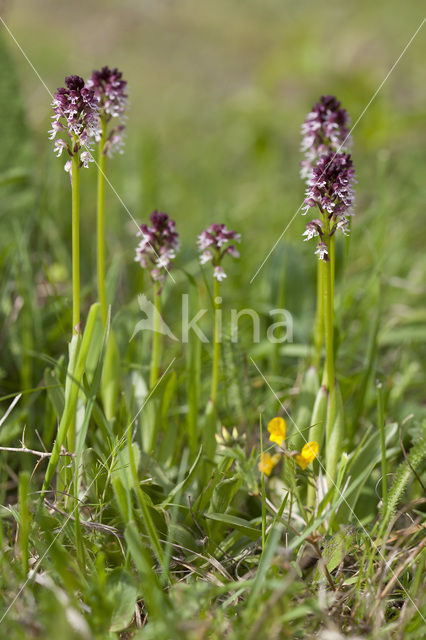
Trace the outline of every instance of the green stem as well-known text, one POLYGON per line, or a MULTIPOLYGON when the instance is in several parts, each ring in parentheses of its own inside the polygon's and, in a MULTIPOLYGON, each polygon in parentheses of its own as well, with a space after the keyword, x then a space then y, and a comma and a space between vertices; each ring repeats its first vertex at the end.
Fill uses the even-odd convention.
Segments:
POLYGON ((104 152, 106 137, 106 124, 103 118, 102 123, 101 137, 98 147, 98 163, 97 186, 97 267, 98 289, 98 294, 101 311, 102 322, 105 326, 107 317, 107 309, 105 283, 105 219, 104 215, 105 189, 106 154, 104 152))
POLYGON ((220 339, 221 325, 219 309, 220 310, 220 282, 215 278, 214 281, 213 303, 214 309, 214 337, 213 352, 212 375, 210 398, 211 404, 216 405, 216 400, 219 376, 220 345, 220 339))
MULTIPOLYGON (((323 311, 323 341, 326 341, 326 335, 325 337, 326 327, 326 321, 327 311, 326 307, 327 303, 327 284, 328 274, 326 269, 326 265, 321 260, 322 264, 320 270, 321 276, 321 280, 322 302, 321 306, 323 311)), ((325 387, 328 392, 329 388, 328 381, 327 358, 327 350, 324 363, 322 380, 321 381, 321 386, 325 387)))
POLYGON ((73 333, 79 333, 80 313, 80 276, 79 255, 80 251, 79 242, 79 159, 78 154, 74 153, 72 160, 72 280, 73 302, 73 312, 72 319, 73 333))
MULTIPOLYGON (((324 292, 325 330, 326 356, 326 362, 327 384, 330 391, 334 388, 335 375, 334 352, 334 302, 333 295, 334 291, 333 276, 333 271, 334 267, 330 259, 323 263, 323 269, 324 276, 323 280, 324 292)), ((325 240, 330 251, 331 240, 328 235, 325 240)))
POLYGON ((160 356, 160 351, 161 345, 160 340, 161 336, 160 332, 161 310, 161 299, 160 286, 157 281, 154 286, 154 303, 156 312, 154 316, 153 338, 151 362, 150 377, 150 389, 152 390, 157 383, 158 379, 160 356))
MULTIPOLYGON (((331 278, 331 298, 333 305, 333 312, 334 310, 334 294, 335 272, 335 234, 329 238, 329 258, 331 278)), ((334 316, 333 318, 333 327, 334 325, 334 316)))
POLYGON ((220 285, 218 280, 214 279, 213 301, 214 319, 213 351, 212 372, 210 395, 206 408, 205 415, 205 424, 203 432, 203 449, 206 461, 208 466, 204 465, 202 472, 202 481, 207 481, 207 474, 210 473, 209 467, 216 451, 216 442, 215 437, 217 426, 217 420, 216 403, 219 374, 220 346, 221 332, 220 304, 221 300, 220 295, 220 285))
POLYGON ((220 304, 221 300, 220 295, 220 285, 218 280, 214 278, 213 301, 214 320, 212 373, 210 395, 205 412, 205 422, 203 432, 203 450, 205 458, 205 464, 203 465, 201 477, 203 483, 207 481, 211 470, 210 466, 214 457, 216 449, 216 442, 215 438, 217 426, 217 418, 216 403, 219 375, 220 346, 221 332, 220 304))
POLYGON ((323 279, 323 261, 318 259, 317 266, 317 304, 315 328, 315 335, 314 339, 315 347, 315 359, 314 363, 318 371, 320 369, 321 355, 324 339, 324 314, 323 279))

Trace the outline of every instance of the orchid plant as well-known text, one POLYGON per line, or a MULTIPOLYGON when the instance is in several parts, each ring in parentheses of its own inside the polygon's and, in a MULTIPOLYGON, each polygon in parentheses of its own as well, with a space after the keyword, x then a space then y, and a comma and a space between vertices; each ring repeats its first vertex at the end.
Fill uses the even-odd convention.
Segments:
MULTIPOLYGON (((326 95, 320 97, 319 101, 314 104, 301 128, 302 138, 301 149, 304 157, 301 163, 301 176, 307 186, 307 197, 312 198, 312 190, 316 185, 318 178, 323 178, 318 173, 314 176, 315 170, 321 157, 329 154, 348 153, 352 146, 352 140, 349 129, 350 121, 347 111, 341 107, 341 103, 334 96, 326 95)), ((319 369, 324 338, 323 279, 323 269, 320 261, 317 266, 317 306, 315 326, 315 367, 319 369)), ((320 233, 321 225, 321 219, 314 219, 308 223, 304 235, 306 240, 316 236, 320 236, 320 241, 317 246, 316 253, 322 262, 329 254, 327 244, 323 241, 320 233)), ((331 267, 334 281, 334 254, 331 254, 331 267)), ((349 223, 343 229, 344 233, 348 233, 349 223)), ((305 206, 305 214, 309 207, 305 206)), ((333 251, 334 245, 329 250, 333 251)))
POLYGON ((305 156, 302 166, 302 175, 307 181, 307 186, 303 210, 303 215, 313 210, 320 215, 307 222, 304 234, 306 241, 316 237, 318 241, 315 253, 319 259, 317 273, 317 313, 315 339, 316 349, 316 363, 319 364, 323 339, 325 335, 326 357, 321 389, 319 390, 313 416, 311 432, 322 443, 324 418, 315 410, 319 407, 324 407, 324 389, 328 390, 328 401, 326 423, 326 469, 329 481, 333 482, 336 475, 343 437, 344 416, 340 393, 335 377, 334 316, 335 242, 336 234, 348 235, 350 228, 350 218, 353 214, 355 173, 351 156, 341 149, 347 149, 351 144, 350 133, 348 129, 349 119, 345 110, 340 107, 340 103, 331 96, 323 96, 310 113, 302 128, 304 137, 302 146, 305 156))
POLYGON ((105 278, 105 190, 106 172, 106 159, 113 156, 115 152, 122 153, 124 145, 125 120, 128 98, 126 91, 127 83, 123 78, 120 71, 105 66, 100 70, 94 70, 86 84, 93 92, 98 105, 98 126, 99 130, 98 143, 98 154, 97 167, 98 171, 97 186, 97 269, 98 293, 102 318, 105 325, 107 317, 107 308, 105 278), (118 120, 118 124, 115 124, 114 120, 118 120))
MULTIPOLYGON (((139 263, 142 268, 148 271, 154 287, 154 298, 156 311, 154 322, 159 322, 161 318, 161 292, 164 284, 168 277, 180 245, 175 223, 167 214, 155 210, 150 217, 150 225, 141 224, 137 235, 141 239, 136 249, 135 261, 139 263)), ((153 345, 150 375, 150 388, 153 389, 157 383, 160 359, 160 335, 159 326, 153 326, 153 345)))
POLYGON ((221 338, 220 333, 220 328, 219 311, 221 302, 220 291, 220 284, 227 276, 222 264, 225 256, 229 255, 234 258, 239 258, 239 253, 235 243, 241 243, 241 235, 233 230, 229 230, 225 224, 213 224, 200 233, 197 239, 198 248, 200 253, 200 263, 203 265, 211 262, 213 269, 214 290, 213 293, 213 300, 215 317, 214 330, 214 345, 212 371, 212 379, 209 405, 215 405, 216 399, 219 375, 220 343, 221 338))
POLYGON ((92 160, 93 141, 99 141, 101 137, 101 131, 99 123, 99 104, 93 89, 89 88, 80 76, 74 75, 65 78, 65 86, 57 89, 52 103, 54 114, 52 118, 52 127, 50 131, 50 139, 55 139, 54 148, 58 158, 65 151, 68 157, 64 167, 70 176, 72 189, 72 260, 73 306, 72 322, 73 332, 80 333, 80 266, 79 233, 80 197, 79 188, 79 170, 83 167, 87 168, 92 160))

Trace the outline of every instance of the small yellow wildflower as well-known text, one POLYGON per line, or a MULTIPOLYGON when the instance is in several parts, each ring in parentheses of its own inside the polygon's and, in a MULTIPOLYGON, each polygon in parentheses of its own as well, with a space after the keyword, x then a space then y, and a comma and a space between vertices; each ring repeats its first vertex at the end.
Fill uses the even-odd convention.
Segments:
POLYGON ((279 461, 281 457, 279 453, 272 456, 267 452, 261 454, 260 461, 258 465, 259 472, 266 474, 268 476, 271 474, 272 470, 276 465, 279 461))
POLYGON ((305 444, 302 449, 301 453, 294 456, 295 461, 304 471, 310 463, 314 460, 318 453, 319 447, 318 442, 312 441, 305 444))
POLYGON ((281 446, 286 436, 286 424, 285 420, 281 417, 274 417, 269 423, 267 428, 269 433, 270 433, 269 440, 281 446))

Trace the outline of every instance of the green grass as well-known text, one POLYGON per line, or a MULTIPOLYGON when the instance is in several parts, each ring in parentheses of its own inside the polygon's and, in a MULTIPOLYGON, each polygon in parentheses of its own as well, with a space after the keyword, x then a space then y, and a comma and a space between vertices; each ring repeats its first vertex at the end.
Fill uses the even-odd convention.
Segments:
MULTIPOLYGON (((59 455, 57 476, 47 478, 48 493, 40 496, 49 460, 28 452, 0 451, 0 613, 2 636, 11 638, 126 639, 325 638, 334 630, 343 637, 420 639, 426 635, 424 516, 426 414, 424 402, 425 323, 424 134, 426 96, 423 79, 425 35, 420 33, 354 131, 354 158, 358 176, 356 214, 348 255, 343 242, 336 243, 336 363, 345 410, 345 436, 336 489, 325 494, 315 518, 308 509, 308 485, 319 473, 318 462, 303 473, 287 458, 266 479, 257 470, 261 449, 272 452, 265 425, 275 414, 287 417, 288 446, 299 446, 292 419, 308 438, 314 398, 313 383, 305 376, 313 350, 316 264, 311 244, 300 241, 305 220, 298 215, 252 285, 250 280, 301 203, 304 189, 299 176, 299 125, 320 93, 336 93, 355 121, 423 18, 423 3, 346 6, 336 2, 282 6, 278 1, 218 2, 202 8, 190 1, 141 8, 131 2, 102 4, 105 22, 98 26, 99 3, 80 4, 81 25, 76 26, 74 8, 21 3, 4 18, 52 90, 71 72, 86 76, 100 64, 120 65, 131 86, 131 102, 126 153, 108 163, 108 177, 138 223, 157 207, 176 219, 183 246, 162 296, 163 316, 176 336, 181 332, 181 295, 188 292, 190 312, 210 307, 209 273, 200 274, 194 236, 211 221, 223 221, 242 233, 241 259, 230 264, 221 290, 224 323, 217 397, 216 430, 228 429, 214 457, 205 455, 206 407, 210 393, 213 348, 191 337, 187 345, 166 339, 162 346, 159 385, 149 394, 151 335, 146 331, 129 340, 141 316, 136 297, 143 292, 152 300, 152 286, 133 259, 136 229, 124 207, 106 187, 107 300, 112 304, 111 327, 115 347, 105 348, 107 337, 94 307, 89 352, 76 370, 68 368, 68 343, 71 337, 71 206, 68 180, 47 139, 50 98, 3 29, 0 40, 1 79, 0 166, 0 410, 3 417, 17 395, 23 393, 0 427, 0 446, 50 452, 74 389, 79 389, 76 448, 72 456, 59 455), (266 340, 270 309, 284 305, 294 318, 294 342, 277 349, 266 340), (261 343, 253 345, 249 319, 242 320, 238 343, 230 340, 230 308, 254 308, 261 316, 261 343), (380 498, 386 485, 386 505, 380 498)), ((90 306, 96 302, 96 170, 81 174, 81 316, 86 328, 90 306)), ((199 325, 211 339, 213 322, 207 315, 199 325)))

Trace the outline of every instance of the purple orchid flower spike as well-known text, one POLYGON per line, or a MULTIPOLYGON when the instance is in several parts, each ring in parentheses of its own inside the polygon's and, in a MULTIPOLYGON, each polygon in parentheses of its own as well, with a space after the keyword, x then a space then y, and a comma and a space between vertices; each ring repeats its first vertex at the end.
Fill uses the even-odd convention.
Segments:
POLYGON ((241 235, 235 231, 227 229, 226 225, 222 224, 212 224, 206 229, 202 231, 198 237, 197 242, 200 253, 200 263, 205 264, 211 262, 214 270, 213 274, 216 280, 221 281, 227 277, 221 263, 225 255, 229 255, 235 258, 239 258, 239 253, 237 248, 234 243, 241 243, 241 235))
MULTIPOLYGON (((58 89, 54 95, 54 99, 52 103, 54 114, 52 118, 52 127, 49 132, 51 140, 55 139, 54 150, 59 158, 65 150, 71 159, 77 154, 79 158, 79 166, 87 167, 89 162, 93 161, 91 143, 100 139, 99 115, 99 106, 93 90, 87 87, 80 76, 74 75, 65 78, 65 86, 58 89), (56 138, 58 134, 65 137, 56 138)), ((69 159, 65 164, 65 170, 71 173, 71 162, 69 159)))
POLYGON ((321 219, 314 219, 307 223, 304 235, 306 240, 316 237, 320 238, 316 253, 321 260, 328 260, 327 246, 323 247, 322 237, 327 233, 330 238, 338 229, 346 236, 349 232, 349 218, 353 213, 355 172, 350 155, 342 153, 338 154, 331 152, 321 157, 313 171, 306 194, 304 214, 312 208, 318 208, 321 214, 321 219))
POLYGON ((154 283, 159 283, 159 287, 157 293, 160 293, 162 284, 163 285, 172 266, 173 261, 179 248, 179 238, 176 229, 175 222, 165 213, 154 211, 150 217, 150 225, 145 224, 141 224, 137 236, 142 238, 136 249, 135 261, 139 263, 143 268, 148 270, 151 278, 154 283))
POLYGON ((315 103, 302 126, 302 142, 301 149, 305 156, 301 164, 301 177, 308 182, 315 166, 320 157, 330 151, 347 153, 350 149, 352 144, 349 128, 350 120, 347 111, 341 107, 341 103, 333 96, 326 95, 321 97, 319 101, 315 103))
POLYGON ((128 96, 126 92, 127 82, 123 79, 122 74, 117 68, 111 69, 106 65, 100 70, 94 70, 90 78, 87 82, 87 86, 93 90, 99 106, 99 116, 105 127, 114 118, 119 119, 119 124, 111 129, 105 141, 103 153, 111 157, 115 152, 122 153, 124 145, 125 119, 125 114, 128 104, 128 96))

